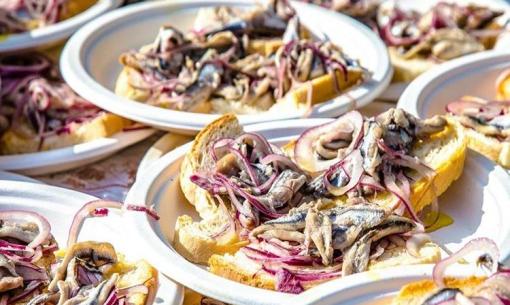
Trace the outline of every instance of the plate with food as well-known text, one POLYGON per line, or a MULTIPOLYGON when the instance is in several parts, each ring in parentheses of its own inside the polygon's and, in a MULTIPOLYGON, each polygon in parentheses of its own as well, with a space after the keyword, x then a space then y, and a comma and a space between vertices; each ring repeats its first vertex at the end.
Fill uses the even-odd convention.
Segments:
POLYGON ((362 274, 348 283, 328 283, 293 303, 301 305, 334 305, 338 304, 357 305, 430 305, 450 304, 454 305, 469 304, 485 304, 502 305, 510 303, 510 270, 499 262, 499 256, 498 249, 492 240, 486 238, 472 239, 459 251, 433 266, 410 267, 407 271, 402 268, 393 269, 392 272, 363 276, 362 274))
POLYGON ((375 34, 351 19, 320 8, 299 2, 269 1, 262 6, 250 1, 180 1, 150 2, 131 6, 110 13, 83 28, 66 44, 61 61, 63 76, 77 92, 105 109, 142 123, 168 130, 191 134, 196 133, 222 113, 236 112, 243 124, 307 116, 318 117, 334 116, 369 103, 388 85, 392 71, 385 47, 375 34), (348 37, 335 30, 352 33, 348 37))
POLYGON ((159 303, 168 304, 181 304, 183 292, 182 288, 163 276, 136 251, 137 246, 122 239, 120 214, 112 210, 123 206, 119 203, 105 202, 88 195, 69 190, 45 185, 22 182, 2 181, 0 188, 0 242, 2 246, 2 277, 0 281, 0 300, 2 304, 38 304, 43 305, 58 304, 125 304, 148 305, 159 303), (86 217, 108 216, 100 219, 86 219, 86 217))
POLYGON ((294 294, 311 291, 320 284, 344 276, 401 265, 412 265, 438 262, 445 252, 458 250, 470 237, 492 237, 501 248, 502 258, 509 257, 510 226, 506 224, 502 211, 508 209, 510 177, 500 168, 495 168, 491 162, 473 153, 467 155, 466 140, 462 127, 439 116, 421 120, 400 109, 391 109, 372 118, 363 117, 358 111, 352 111, 336 119, 307 119, 263 123, 242 128, 234 115, 226 115, 210 124, 196 136, 194 142, 179 147, 152 164, 137 180, 127 196, 128 201, 153 206, 162 219, 157 223, 142 215, 127 214, 128 227, 137 228, 130 233, 146 246, 151 260, 164 273, 201 294, 230 303, 243 304, 282 304, 294 294))
POLYGON ((125 118, 104 111, 75 93, 61 78, 58 70, 50 58, 43 53, 31 53, 4 55, 0 56, 0 79, 1 83, 0 96, 1 101, 0 108, 0 169, 16 171, 34 175, 65 170, 97 160, 148 137, 153 133, 152 129, 143 127, 125 118))
POLYGON ((20 51, 26 51, 32 49, 38 49, 55 44, 71 36, 79 27, 100 15, 121 5, 123 0, 47 0, 43 1, 33 0, 5 0, 0 3, 0 53, 20 51))
POLYGON ((378 33, 388 47, 389 54, 394 70, 392 83, 380 98, 396 101, 410 82, 421 74, 437 65, 462 56, 491 49, 507 50, 510 45, 510 36, 508 32, 508 21, 510 17, 510 6, 507 1, 495 0, 450 0, 444 1, 440 0, 424 1, 402 0, 376 1, 372 0, 354 1, 316 1, 312 0, 308 2, 320 4, 328 8, 350 15, 364 23, 378 33))
POLYGON ((468 140, 469 147, 504 167, 510 169, 510 66, 509 62, 510 58, 506 52, 493 51, 483 54, 477 54, 454 61, 419 78, 406 90, 399 101, 398 106, 421 117, 426 117, 434 114, 449 113, 449 118, 458 122, 464 127, 468 140))
POLYGON ((0 171, 0 180, 17 181, 25 182, 40 183, 44 183, 40 181, 29 177, 14 173, 4 171, 0 171))

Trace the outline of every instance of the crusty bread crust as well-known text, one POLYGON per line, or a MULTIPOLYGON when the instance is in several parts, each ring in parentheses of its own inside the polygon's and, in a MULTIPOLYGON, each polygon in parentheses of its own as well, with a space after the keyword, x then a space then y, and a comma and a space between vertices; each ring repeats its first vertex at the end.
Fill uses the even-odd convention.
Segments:
POLYGON ((136 285, 142 284, 148 288, 148 294, 143 294, 139 293, 131 295, 127 300, 129 304, 138 305, 149 305, 153 304, 157 293, 159 283, 158 276, 158 271, 145 260, 141 260, 129 265, 131 270, 127 272, 120 274, 120 277, 117 283, 117 287, 120 288, 130 287, 136 285))
POLYGON ((96 3, 97 3, 98 0, 72 0, 70 1, 66 1, 64 5, 65 5, 65 9, 63 10, 62 19, 63 20, 70 18, 86 10, 96 3))
POLYGON ((239 241, 237 234, 225 234, 221 239, 213 238, 214 234, 222 229, 228 221, 227 217, 207 191, 200 188, 190 181, 190 176, 194 173, 210 169, 215 165, 209 152, 211 147, 217 139, 238 137, 242 132, 242 128, 234 114, 227 114, 214 121, 201 131, 196 137, 190 150, 186 155, 181 165, 180 180, 181 189, 187 200, 194 205, 202 220, 195 223, 192 218, 186 215, 178 217, 174 239, 174 246, 179 253, 192 262, 205 264, 213 253, 232 253, 246 243, 239 241))
MULTIPOLYGON (((430 280, 424 280, 406 285, 400 291, 391 304, 394 305, 420 305, 432 294, 438 290, 437 286, 430 280)), ((470 295, 486 278, 481 277, 455 278, 447 277, 445 281, 446 286, 450 288, 457 288, 462 290, 466 295, 470 295)))
POLYGON ((64 133, 45 137, 41 148, 39 151, 39 140, 35 134, 31 137, 24 137, 12 130, 9 130, 3 134, 0 140, 0 154, 19 154, 50 150, 87 142, 103 137, 107 137, 119 132, 131 124, 131 121, 113 114, 107 113, 102 113, 97 117, 90 121, 76 125, 75 129, 69 133, 64 133))
MULTIPOLYGON (((486 136, 470 128, 464 127, 458 123, 463 129, 467 139, 467 144, 469 148, 481 154, 487 158, 504 167, 510 169, 510 142, 502 142, 497 139, 492 137, 486 136)), ((449 116, 449 120, 456 120, 455 116, 449 116)))
POLYGON ((388 50, 390 57, 390 59, 394 69, 394 72, 392 82, 409 82, 413 80, 423 73, 435 66, 436 64, 435 62, 429 59, 423 58, 419 58, 406 59, 402 57, 394 47, 389 47, 388 50))

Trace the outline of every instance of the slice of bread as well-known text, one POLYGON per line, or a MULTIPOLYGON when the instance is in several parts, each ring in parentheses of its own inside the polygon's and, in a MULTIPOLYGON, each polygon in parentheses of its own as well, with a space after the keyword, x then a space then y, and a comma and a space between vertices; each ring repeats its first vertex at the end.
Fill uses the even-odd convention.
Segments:
POLYGON ((29 137, 23 136, 11 129, 5 132, 0 139, 0 154, 18 154, 29 153, 54 149, 71 146, 76 144, 88 142, 103 137, 107 137, 119 132, 131 124, 131 121, 113 114, 107 113, 102 113, 92 120, 83 123, 75 124, 72 131, 68 133, 57 134, 45 137, 41 148, 39 150, 39 138, 35 133, 29 137))
POLYGON ((126 300, 128 304, 139 305, 149 305, 153 304, 157 293, 159 283, 158 280, 158 271, 145 260, 140 260, 132 263, 121 260, 119 264, 123 265, 124 270, 119 270, 120 276, 116 286, 120 289, 142 284, 148 288, 148 294, 136 293, 132 294, 126 300))
POLYGON ((416 78, 423 73, 435 66, 436 64, 435 62, 429 59, 423 58, 418 57, 410 59, 406 59, 401 56, 395 47, 389 47, 388 50, 391 62, 394 68, 394 72, 392 82, 396 83, 399 82, 410 82, 416 78))
POLYGON ((174 246, 179 253, 192 262, 205 264, 213 253, 231 253, 246 243, 240 241, 237 234, 228 234, 219 240, 212 237, 223 228, 228 221, 227 217, 210 194, 190 181, 191 175, 198 172, 211 169, 215 166, 212 157, 207 153, 215 141, 224 138, 233 138, 239 136, 243 130, 234 114, 227 114, 214 121, 203 129, 196 137, 190 150, 186 155, 182 163, 179 178, 181 189, 186 198, 195 207, 202 220, 195 223, 190 216, 184 215, 179 217, 177 221, 174 239, 174 246))
MULTIPOLYGON (((412 150, 411 155, 417 157, 436 172, 433 183, 427 177, 423 177, 411 185, 411 193, 410 198, 415 211, 419 212, 433 201, 437 197, 444 193, 453 182, 459 178, 462 173, 467 150, 467 140, 465 136, 464 131, 460 125, 454 122, 449 122, 446 128, 442 131, 432 135, 425 141, 416 144, 412 150)), ((390 208, 399 200, 389 192, 379 192, 374 196, 366 198, 370 202, 379 204, 380 206, 390 208)), ((294 149, 295 142, 291 142, 284 146, 284 151, 291 153, 294 149)), ((342 204, 348 197, 342 196, 335 199, 342 204)))
MULTIPOLYGON (((224 255, 213 255, 209 261, 209 270, 214 274, 251 286, 272 290, 276 290, 276 280, 274 276, 264 271, 260 264, 248 258, 240 251, 233 255, 228 254, 224 255)), ((374 270, 401 265, 424 264, 436 262, 440 260, 440 251, 438 246, 432 243, 426 243, 420 250, 420 257, 415 257, 409 254, 405 248, 395 248, 387 251, 380 257, 376 259, 371 259, 369 263, 369 270, 374 270)), ((313 287, 321 282, 306 282, 302 283, 305 289, 313 287)))
MULTIPOLYGON (((391 305, 422 305, 427 298, 439 290, 432 280, 423 280, 418 282, 408 284, 401 289, 399 293, 392 301, 391 305)), ((446 277, 445 280, 446 287, 451 288, 459 288, 464 294, 469 295, 485 280, 485 278, 479 277, 457 278, 446 277)))
MULTIPOLYGON (((138 305, 149 305, 153 304, 156 296, 159 284, 159 274, 157 270, 145 260, 128 261, 122 253, 116 253, 117 261, 104 275, 104 279, 109 279, 114 274, 118 274, 119 277, 116 283, 116 288, 121 289, 140 285, 144 285, 148 290, 148 294, 140 293, 132 293, 126 300, 129 304, 138 305)), ((85 241, 74 244, 73 247, 83 248, 85 249, 92 246, 97 247, 101 247, 114 248, 111 244, 105 242, 85 241)), ((61 259, 65 259, 67 251, 67 249, 61 249, 55 252, 55 255, 61 259)))
MULTIPOLYGON (((467 146, 471 149, 477 152, 505 168, 510 169, 510 142, 499 141, 499 140, 493 137, 487 136, 471 128, 463 127, 459 124, 463 130, 466 136, 467 142, 467 146)), ((449 116, 449 119, 453 121, 455 120, 455 116, 449 116)))
POLYGON ((98 0, 71 0, 69 1, 64 2, 65 7, 62 12, 61 20, 64 20, 72 17, 79 14, 98 2, 98 0))

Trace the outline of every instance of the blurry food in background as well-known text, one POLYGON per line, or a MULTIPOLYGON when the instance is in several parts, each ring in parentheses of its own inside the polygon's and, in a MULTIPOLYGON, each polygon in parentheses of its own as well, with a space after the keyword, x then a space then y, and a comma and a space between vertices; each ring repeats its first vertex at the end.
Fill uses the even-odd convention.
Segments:
POLYGON ((310 32, 300 24, 298 17, 286 1, 272 1, 265 7, 258 6, 246 11, 228 7, 202 8, 197 15, 193 30, 185 33, 169 25, 161 27, 155 42, 136 51, 126 52, 119 57, 124 69, 117 80, 116 93, 125 97, 152 105, 175 110, 206 113, 225 113, 250 114, 268 111, 294 111, 298 109, 306 113, 314 104, 326 101, 339 95, 368 78, 370 74, 362 68, 356 60, 349 57, 337 46, 328 40, 312 37, 310 32))

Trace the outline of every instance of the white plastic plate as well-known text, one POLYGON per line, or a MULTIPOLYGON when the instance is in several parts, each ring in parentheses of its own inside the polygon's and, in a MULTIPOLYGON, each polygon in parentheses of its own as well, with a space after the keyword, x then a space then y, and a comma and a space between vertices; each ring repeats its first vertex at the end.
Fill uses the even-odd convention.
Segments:
MULTIPOLYGON (((139 177, 128 194, 126 201, 154 205, 162 219, 157 223, 140 214, 130 213, 126 215, 126 227, 132 228, 130 234, 147 249, 148 259, 164 273, 178 282, 204 295, 230 303, 256 305, 282 304, 290 299, 297 300, 319 288, 314 288, 296 297, 287 294, 251 287, 219 277, 209 272, 202 266, 191 263, 184 258, 171 245, 174 234, 174 227, 178 216, 187 214, 198 219, 197 214, 192 206, 187 203, 180 189, 178 177, 180 164, 184 154, 190 149, 191 143, 175 149, 158 160, 139 177)), ((510 256, 510 224, 506 218, 510 210, 510 188, 510 176, 487 160, 472 153, 467 159, 463 176, 451 186, 447 192, 440 197, 440 210, 454 218, 454 224, 431 234, 433 239, 450 250, 455 251, 468 241, 476 237, 491 237, 499 246, 504 260, 510 256)), ((325 119, 310 119, 306 120, 293 120, 259 124, 246 127, 245 130, 260 133, 276 144, 280 145, 295 137, 307 128, 329 121, 325 119)), ((344 281, 352 280, 337 279, 337 285, 344 281)))
POLYGON ((140 141, 150 136, 155 131, 152 129, 143 129, 139 130, 124 131, 107 138, 102 138, 88 142, 68 147, 46 151, 33 153, 12 155, 0 155, 0 170, 4 170, 13 171, 29 175, 39 175, 52 173, 67 170, 91 163, 108 156, 122 149, 140 141))
MULTIPOLYGON (((306 293, 288 303, 290 305, 390 305, 392 300, 403 286, 412 282, 421 280, 432 279, 432 269, 430 265, 398 267, 384 270, 372 271, 354 275, 349 277, 349 281, 345 281, 337 280, 325 283, 306 293)), ((456 265, 447 269, 447 275, 461 278, 476 275, 485 275, 473 266, 467 265, 456 265)))
MULTIPOLYGON (((73 215, 86 203, 97 198, 81 193, 61 188, 46 185, 23 182, 0 181, 0 210, 9 210, 13 209, 37 212, 46 218, 51 226, 51 231, 60 246, 65 247, 67 241, 68 231, 73 219, 73 215)), ((113 210, 108 217, 87 219, 80 232, 79 241, 89 240, 110 242, 118 252, 125 254, 128 260, 136 260, 145 257, 139 250, 141 246, 126 238, 120 215, 113 210)), ((164 276, 160 276, 160 285, 154 305, 170 304, 181 305, 183 297, 183 287, 176 284, 164 276)))
MULTIPOLYGON (((182 30, 190 29, 195 15, 199 7, 225 5, 248 8, 256 2, 248 0, 173 0, 171 1, 158 1, 136 4, 108 13, 82 28, 69 41, 63 51, 60 64, 63 76, 74 90, 100 107, 136 121, 159 128, 188 134, 195 133, 219 116, 211 114, 202 114, 176 111, 159 108, 118 96, 113 93, 116 79, 122 68, 117 59, 121 53, 138 48, 152 42, 156 37, 159 27, 164 24, 171 24, 182 30)), ((361 64, 373 73, 372 79, 351 90, 346 94, 330 101, 315 106, 312 112, 312 117, 329 117, 336 116, 353 108, 360 107, 372 101, 388 85, 392 75, 392 70, 385 46, 379 38, 367 28, 351 18, 306 3, 292 2, 304 25, 317 34, 321 33, 326 35, 352 57, 360 60, 361 64)), ((302 117, 301 113, 290 111, 288 112, 272 112, 256 115, 239 115, 241 123, 246 124, 302 117)))
POLYGON ((16 181, 23 182, 28 182, 44 184, 41 181, 28 177, 14 173, 12 173, 4 171, 0 171, 0 180, 16 181))
MULTIPOLYGON (((466 5, 471 3, 490 7, 490 8, 502 10, 506 13, 498 19, 503 24, 510 16, 510 2, 503 0, 446 0, 446 2, 451 2, 466 5)), ((445 0, 429 0, 425 1, 407 0, 396 0, 400 7, 406 10, 415 10, 419 12, 424 12, 437 3, 445 0)), ((400 82, 390 84, 384 92, 383 92, 379 98, 386 100, 390 100, 397 101, 408 85, 409 83, 400 82)), ((508 50, 510 47, 510 35, 505 34, 500 37, 500 39, 494 49, 508 50)), ((393 0, 385 0, 389 2, 393 0)))
POLYGON ((424 74, 415 80, 405 91, 402 95, 397 106, 422 118, 429 117, 436 114, 444 114, 446 105, 466 95, 476 96, 493 100, 496 95, 496 79, 500 73, 506 69, 510 69, 510 54, 506 51, 490 51, 471 55, 448 62, 424 74))
MULTIPOLYGON (((18 51, 26 51, 26 50, 43 48, 59 42, 69 37, 79 28, 84 24, 96 18, 100 15, 117 7, 122 4, 123 0, 98 0, 95 4, 86 10, 70 18, 52 25, 17 34, 8 35, 5 39, 0 39, 0 54, 3 53, 18 51)), ((77 2, 81 0, 73 0, 77 2)))

